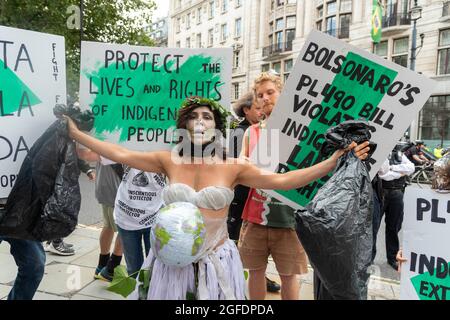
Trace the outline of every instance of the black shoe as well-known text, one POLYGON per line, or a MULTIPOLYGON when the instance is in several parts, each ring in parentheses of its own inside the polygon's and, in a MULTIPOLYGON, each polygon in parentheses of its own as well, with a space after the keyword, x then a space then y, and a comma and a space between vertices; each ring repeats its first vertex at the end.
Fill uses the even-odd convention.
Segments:
POLYGON ((267 291, 270 292, 274 293, 280 291, 281 288, 279 284, 272 280, 266 277, 266 281, 267 291))
POLYGON ((388 261, 388 263, 394 270, 398 271, 398 262, 396 261, 388 261))

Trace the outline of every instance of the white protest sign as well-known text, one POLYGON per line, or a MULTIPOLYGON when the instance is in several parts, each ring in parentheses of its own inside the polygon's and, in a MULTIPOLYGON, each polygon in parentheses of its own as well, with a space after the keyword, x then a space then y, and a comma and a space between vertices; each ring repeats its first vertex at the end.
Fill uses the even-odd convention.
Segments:
POLYGON ((66 104, 65 46, 63 37, 54 35, 0 26, 0 198, 6 198, 11 190, 25 156, 34 143, 56 119, 53 113, 54 106, 59 103, 66 104))
POLYGON ((177 111, 184 98, 191 96, 199 96, 214 99, 229 109, 230 101, 231 69, 232 48, 204 49, 165 48, 123 45, 92 42, 83 42, 81 52, 80 101, 81 107, 92 110, 95 116, 93 133, 97 138, 122 145, 132 149, 149 151, 170 149, 172 140, 172 132, 175 128, 177 111))
MULTIPOLYGON (((372 179, 381 165, 398 140, 404 133, 432 93, 434 82, 425 77, 386 60, 367 51, 362 50, 321 32, 312 31, 299 55, 295 65, 267 123, 267 132, 275 131, 278 135, 268 133, 268 137, 264 143, 259 142, 252 156, 252 160, 260 166, 271 171, 284 172, 308 167, 322 160, 319 155, 319 151, 324 141, 324 134, 327 129, 347 120, 365 118, 375 129, 371 140, 377 143, 378 147, 372 157, 370 174, 372 179), (261 164, 260 156, 270 154, 278 154, 278 159, 261 164)), ((295 208, 301 208, 311 200, 319 188, 328 180, 328 176, 297 190, 281 191, 267 191, 273 196, 295 208)))
POLYGON ((401 299, 416 300, 450 300, 450 251, 449 247, 450 241, 450 193, 439 193, 429 188, 420 188, 416 186, 410 186, 406 188, 404 199, 403 246, 403 257, 408 260, 402 265, 400 295, 401 299))

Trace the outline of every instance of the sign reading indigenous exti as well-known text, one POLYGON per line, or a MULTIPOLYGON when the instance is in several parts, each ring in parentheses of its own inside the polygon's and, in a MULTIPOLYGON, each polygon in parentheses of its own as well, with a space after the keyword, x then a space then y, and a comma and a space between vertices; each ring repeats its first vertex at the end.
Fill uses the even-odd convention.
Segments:
POLYGON ((54 105, 60 103, 66 104, 65 46, 63 37, 19 29, 0 26, 0 198, 6 198, 13 186, 22 163, 32 145, 56 119, 53 113, 54 105))
MULTIPOLYGON (((370 173, 372 178, 396 143, 416 116, 432 92, 434 82, 422 76, 368 52, 357 48, 335 38, 317 31, 312 31, 303 48, 267 124, 268 137, 265 143, 258 143, 256 149, 252 154, 252 160, 260 166, 271 171, 284 172, 308 167, 322 160, 319 151, 324 141, 324 134, 327 129, 347 120, 366 118, 374 128, 372 139, 378 146, 370 162, 370 173), (279 148, 279 161, 271 161, 267 164, 261 164, 258 158, 279 148), (278 139, 273 139, 273 132, 278 132, 278 139)), ((267 191, 273 196, 295 208, 303 207, 312 199, 319 188, 328 180, 328 176, 302 188, 286 191, 267 191)))
POLYGON ((229 109, 230 99, 231 65, 232 48, 210 49, 184 49, 149 47, 111 44, 92 42, 83 42, 81 48, 80 103, 82 107, 91 109, 95 116, 93 134, 98 138, 123 145, 136 150, 161 150, 170 148, 178 109, 184 99, 190 96, 199 96, 214 99, 229 109))
POLYGON ((450 193, 440 193, 428 188, 422 188, 410 186, 406 190, 404 197, 405 206, 404 211, 403 236, 403 257, 408 260, 402 265, 400 295, 401 299, 416 300, 450 300, 450 252, 449 248, 450 238, 450 193))

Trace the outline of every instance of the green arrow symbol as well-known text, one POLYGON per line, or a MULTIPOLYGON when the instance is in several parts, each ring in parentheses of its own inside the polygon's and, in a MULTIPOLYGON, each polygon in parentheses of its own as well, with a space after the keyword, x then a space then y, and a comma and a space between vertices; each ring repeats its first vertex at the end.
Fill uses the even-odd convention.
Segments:
POLYGON ((0 59, 0 117, 9 115, 15 112, 19 111, 19 115, 22 108, 29 108, 32 115, 33 115, 31 106, 41 103, 41 101, 30 89, 12 70, 5 66, 4 62, 0 59))
POLYGON ((432 276, 429 272, 420 274, 410 279, 417 294, 420 300, 450 300, 450 276, 447 274, 450 267, 450 262, 448 266, 444 266, 444 268, 436 269, 435 268, 432 276), (438 273, 446 273, 447 275, 442 277, 437 277, 436 274, 438 273))

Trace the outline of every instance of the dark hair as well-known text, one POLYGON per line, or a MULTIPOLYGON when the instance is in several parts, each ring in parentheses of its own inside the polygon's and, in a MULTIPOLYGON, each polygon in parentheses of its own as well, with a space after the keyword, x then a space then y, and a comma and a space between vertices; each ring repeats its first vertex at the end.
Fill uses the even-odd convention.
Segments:
MULTIPOLYGON (((179 110, 176 122, 177 129, 187 129, 187 123, 189 119, 189 114, 197 108, 202 107, 208 107, 213 114, 216 127, 222 134, 222 136, 218 137, 216 135, 210 143, 205 144, 205 147, 210 145, 212 143, 216 145, 214 149, 219 147, 223 150, 222 159, 225 160, 227 154, 226 150, 223 146, 223 139, 226 134, 226 114, 224 118, 224 113, 221 113, 216 105, 212 105, 211 101, 213 100, 202 98, 197 96, 193 96, 186 99, 179 110)), ((183 136, 181 135, 178 142, 180 144, 183 140, 183 136)), ((180 156, 183 156, 183 150, 181 149, 179 153, 180 156)), ((221 108, 224 108, 217 103, 221 108)), ((213 156, 216 154, 213 152, 213 156)))
POLYGON ((254 96, 253 92, 248 92, 248 93, 244 95, 238 100, 237 100, 233 106, 234 111, 237 116, 242 118, 246 116, 245 115, 244 108, 251 109, 254 100, 254 96))

